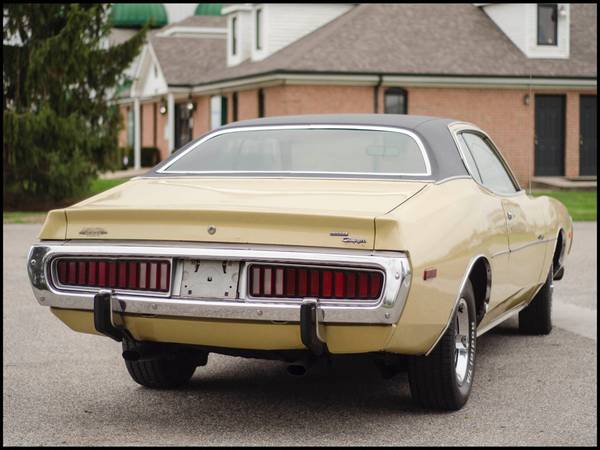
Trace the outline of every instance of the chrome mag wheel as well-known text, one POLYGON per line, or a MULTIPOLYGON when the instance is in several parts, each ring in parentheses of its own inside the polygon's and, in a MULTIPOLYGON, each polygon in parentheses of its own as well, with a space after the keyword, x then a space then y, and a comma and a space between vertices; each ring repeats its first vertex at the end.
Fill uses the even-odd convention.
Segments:
POLYGON ((466 377, 469 363, 469 355, 471 347, 469 309, 466 301, 464 298, 460 298, 457 311, 456 318, 455 349, 455 371, 458 384, 462 385, 466 377))

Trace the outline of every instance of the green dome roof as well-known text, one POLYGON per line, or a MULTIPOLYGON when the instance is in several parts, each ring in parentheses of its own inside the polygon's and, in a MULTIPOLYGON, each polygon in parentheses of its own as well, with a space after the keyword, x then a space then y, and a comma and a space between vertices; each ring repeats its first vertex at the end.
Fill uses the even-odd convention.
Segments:
POLYGON ((194 15, 199 16, 220 16, 221 12, 222 4, 210 3, 205 4, 200 4, 196 7, 194 15))
POLYGON ((163 4, 159 4, 153 3, 149 4, 129 3, 112 4, 110 15, 110 20, 113 27, 120 28, 140 28, 150 21, 150 26, 156 28, 164 26, 168 24, 167 12, 163 4))

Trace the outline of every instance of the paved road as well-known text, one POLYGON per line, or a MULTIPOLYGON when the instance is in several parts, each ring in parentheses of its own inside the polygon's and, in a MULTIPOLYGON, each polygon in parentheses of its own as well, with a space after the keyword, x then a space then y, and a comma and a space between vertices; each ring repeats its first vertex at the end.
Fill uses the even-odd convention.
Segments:
POLYGON ((119 345, 105 338, 73 333, 34 301, 25 275, 25 258, 29 244, 33 242, 39 225, 4 225, 3 348, 3 443, 12 445, 346 445, 597 445, 596 271, 596 223, 576 223, 574 248, 564 280, 555 285, 555 322, 564 324, 546 337, 526 337, 518 335, 514 319, 480 338, 475 382, 471 397, 465 408, 455 413, 433 413, 419 410, 411 402, 405 373, 383 381, 375 369, 360 359, 339 360, 330 371, 320 367, 301 379, 287 376, 282 363, 210 355, 208 366, 197 370, 190 387, 180 391, 160 392, 143 389, 130 380, 120 356, 119 345))

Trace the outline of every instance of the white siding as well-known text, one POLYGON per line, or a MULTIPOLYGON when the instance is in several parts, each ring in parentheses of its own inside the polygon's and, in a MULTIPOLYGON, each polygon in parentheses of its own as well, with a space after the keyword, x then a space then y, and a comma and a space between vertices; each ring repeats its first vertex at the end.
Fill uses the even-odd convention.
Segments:
POLYGON ((249 58, 250 56, 252 42, 251 41, 251 35, 253 31, 251 20, 253 16, 251 9, 239 9, 227 15, 227 65, 230 66, 236 65, 249 58), (235 55, 232 54, 232 24, 233 18, 237 18, 237 46, 235 55))
POLYGON ((140 58, 139 66, 132 87, 130 97, 144 98, 163 94, 167 92, 167 84, 150 44, 146 44, 140 58))
POLYGON ((517 47, 529 58, 568 58, 570 45, 569 33, 570 13, 569 4, 558 4, 559 8, 564 8, 565 15, 558 14, 557 30, 558 36, 558 46, 537 45, 537 4, 488 4, 482 7, 488 15, 517 47))
POLYGON ((290 44, 336 18, 352 8, 352 4, 290 4, 277 3, 273 4, 254 4, 251 16, 250 30, 251 52, 251 60, 261 60, 290 44), (256 50, 256 12, 258 8, 262 8, 262 50, 256 50))

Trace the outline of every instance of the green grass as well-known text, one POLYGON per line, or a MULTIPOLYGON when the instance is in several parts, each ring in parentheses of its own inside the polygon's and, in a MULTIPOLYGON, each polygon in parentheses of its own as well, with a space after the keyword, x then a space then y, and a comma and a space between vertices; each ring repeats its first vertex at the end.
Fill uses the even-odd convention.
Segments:
POLYGON ((587 191, 535 191, 532 195, 537 196, 544 195, 555 198, 562 202, 567 208, 574 221, 593 221, 597 220, 597 195, 596 191, 589 192, 587 191))
POLYGON ((46 216, 46 212, 3 212, 3 223, 15 224, 34 223, 43 223, 46 216))
POLYGON ((98 178, 93 181, 90 187, 88 194, 83 198, 86 198, 97 194, 114 187, 119 185, 129 180, 128 178, 122 179, 102 179, 98 178))
MULTIPOLYGON (((8 212, 3 212, 3 223, 8 224, 43 223, 47 213, 42 211, 29 211, 25 212, 21 211, 10 211, 8 212)), ((98 178, 92 182, 88 192, 80 198, 71 200, 70 199, 69 204, 72 204, 100 193, 128 181, 128 179, 102 179, 98 178)), ((56 207, 61 207, 61 205, 57 205, 56 207)), ((54 209, 54 207, 50 207, 49 209, 54 209)))

